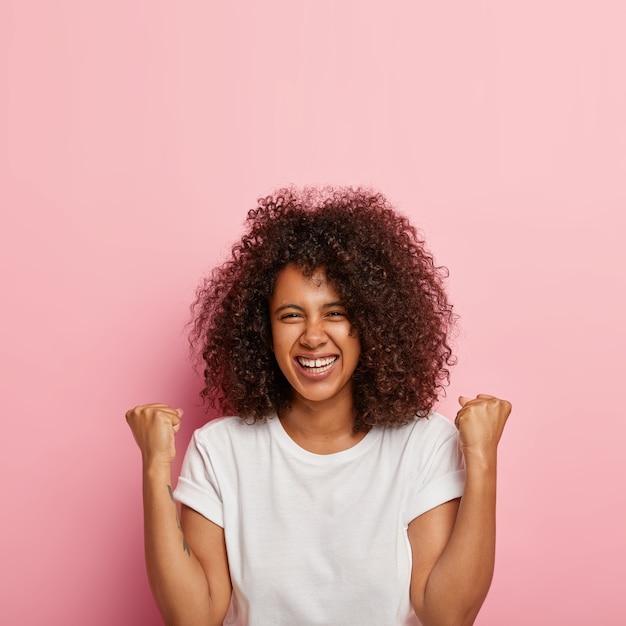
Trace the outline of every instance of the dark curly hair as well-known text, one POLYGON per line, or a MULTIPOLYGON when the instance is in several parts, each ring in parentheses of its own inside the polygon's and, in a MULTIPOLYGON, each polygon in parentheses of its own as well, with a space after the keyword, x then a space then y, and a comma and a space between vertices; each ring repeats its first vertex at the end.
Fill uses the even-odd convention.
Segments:
POLYGON ((235 414, 252 421, 261 420, 288 409, 291 389, 273 355, 268 301, 280 270, 293 263, 309 275, 321 267, 346 304, 347 314, 361 343, 361 357, 354 375, 355 432, 373 425, 398 425, 428 414, 449 379, 449 367, 454 362, 447 337, 455 318, 442 285, 448 270, 437 266, 414 228, 406 218, 396 213, 382 194, 363 188, 284 188, 258 201, 258 206, 247 214, 248 231, 232 249, 232 257, 205 279, 198 289, 193 314, 191 341, 202 355, 206 385, 200 395, 227 414, 235 414))

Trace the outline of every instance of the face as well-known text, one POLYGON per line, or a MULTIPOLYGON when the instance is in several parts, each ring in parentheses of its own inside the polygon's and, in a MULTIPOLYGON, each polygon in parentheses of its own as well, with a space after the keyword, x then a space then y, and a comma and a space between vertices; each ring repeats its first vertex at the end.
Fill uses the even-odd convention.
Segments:
POLYGON ((322 269, 316 270, 311 277, 306 277, 297 266, 289 265, 278 274, 273 293, 269 301, 274 354, 280 368, 293 390, 292 403, 301 400, 310 403, 332 403, 342 400, 352 405, 352 377, 360 358, 360 343, 346 315, 346 308, 334 287, 328 282, 322 269))

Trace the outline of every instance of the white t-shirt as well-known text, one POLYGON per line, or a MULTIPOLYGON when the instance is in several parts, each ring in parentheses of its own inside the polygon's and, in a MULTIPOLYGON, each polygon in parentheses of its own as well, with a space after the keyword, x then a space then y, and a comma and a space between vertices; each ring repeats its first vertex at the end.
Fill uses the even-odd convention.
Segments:
POLYGON ((308 452, 292 441, 277 418, 251 425, 236 417, 216 419, 196 431, 185 457, 175 498, 224 528, 233 593, 231 608, 224 624, 242 626, 388 626, 420 624, 410 604, 411 551, 406 530, 410 521, 428 510, 462 495, 465 477, 456 428, 442 416, 433 412, 428 419, 417 419, 404 427, 373 427, 357 445, 335 454, 321 455, 308 452))

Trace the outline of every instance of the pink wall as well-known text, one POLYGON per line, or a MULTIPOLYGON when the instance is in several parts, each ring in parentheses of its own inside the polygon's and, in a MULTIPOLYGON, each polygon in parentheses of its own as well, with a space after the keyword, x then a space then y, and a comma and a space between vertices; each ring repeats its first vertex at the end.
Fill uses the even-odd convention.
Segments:
POLYGON ((479 626, 626 624, 626 562, 623 388, 626 305, 624 293, 626 181, 626 14, 621 1, 531 0, 524 2, 384 2, 344 0, 273 0, 262 2, 103 2, 18 0, 0 3, 0 178, 2 298, 2 527, 0 551, 0 624, 131 626, 159 623, 147 586, 142 561, 139 456, 122 416, 127 406, 161 400, 187 408, 180 448, 205 417, 197 402, 198 380, 191 375, 183 329, 199 275, 222 257, 257 196, 287 182, 366 183, 380 188, 422 227, 439 261, 451 269, 450 289, 463 321, 457 342, 460 359, 443 411, 453 416, 457 394, 496 393, 514 401, 514 413, 501 447, 498 571, 479 626))

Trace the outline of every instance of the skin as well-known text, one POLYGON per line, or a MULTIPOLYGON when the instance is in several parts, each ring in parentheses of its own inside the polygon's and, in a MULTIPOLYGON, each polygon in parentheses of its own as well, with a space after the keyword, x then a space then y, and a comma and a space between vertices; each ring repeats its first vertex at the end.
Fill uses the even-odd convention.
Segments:
POLYGON ((460 433, 460 444, 465 459, 467 479, 463 499, 446 503, 418 517, 409 524, 408 534, 413 553, 413 567, 411 583, 411 601, 424 626, 469 626, 473 624, 491 584, 495 558, 495 535, 497 446, 511 410, 511 403, 486 394, 480 394, 473 399, 459 397, 460 408, 455 421, 460 433))
MULTIPOLYGON (((473 399, 461 397, 456 421, 466 465, 467 481, 463 499, 442 504, 412 521, 407 531, 413 555, 410 595, 413 606, 424 626, 465 626, 472 625, 490 586, 495 556, 495 514, 497 447, 511 408, 510 403, 482 393, 473 399)), ((365 432, 353 433, 354 411, 352 396, 352 377, 360 356, 360 341, 354 334, 343 303, 321 268, 306 278, 296 266, 287 266, 278 276, 269 303, 275 358, 294 391, 289 410, 279 417, 287 433, 303 448, 322 455, 349 449, 365 436, 365 432), (301 359, 327 359, 321 369, 303 368, 301 359)), ((230 602, 231 588, 223 529, 187 507, 182 505, 180 523, 171 496, 171 464, 175 455, 175 435, 179 428, 183 411, 164 404, 139 405, 125 415, 142 454, 146 561, 151 588, 167 625, 221 625, 230 602)))
POLYGON ((187 507, 182 507, 180 522, 171 495, 171 464, 175 456, 175 436, 180 427, 183 411, 164 404, 156 403, 136 407, 126 413, 126 418, 142 454, 144 516, 144 540, 147 572, 152 591, 166 626, 220 626, 224 620, 230 600, 231 588, 223 529, 187 507))
POLYGON ((269 301, 274 354, 280 368, 293 389, 289 411, 279 416, 286 431, 303 448, 319 454, 328 454, 348 448, 362 439, 366 433, 354 433, 353 387, 352 378, 360 357, 360 343, 346 315, 346 308, 334 287, 328 283, 321 269, 309 277, 304 276, 298 267, 289 264, 277 277, 273 293, 269 301), (299 361, 303 359, 335 359, 329 369, 321 373, 302 367, 299 361))

